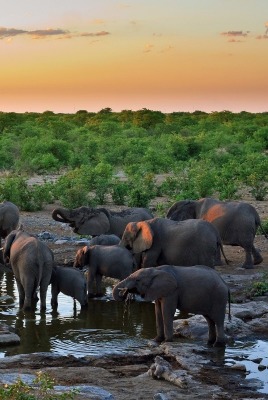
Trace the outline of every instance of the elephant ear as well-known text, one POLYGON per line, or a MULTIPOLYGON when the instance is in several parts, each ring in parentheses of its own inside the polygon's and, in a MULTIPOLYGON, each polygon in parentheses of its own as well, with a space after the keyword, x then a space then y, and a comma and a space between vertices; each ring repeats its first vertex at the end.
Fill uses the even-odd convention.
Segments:
POLYGON ((74 263, 73 267, 78 268, 82 269, 84 266, 88 264, 88 248, 89 247, 85 246, 84 247, 80 249, 77 251, 74 263))
POLYGON ((4 248, 3 257, 5 263, 9 263, 10 257, 10 255, 11 247, 15 239, 16 239, 17 231, 13 231, 7 236, 4 248))
POLYGON ((194 202, 190 200, 184 200, 177 202, 171 206, 167 213, 167 218, 177 221, 182 221, 188 219, 196 218, 195 202, 194 202))
POLYGON ((133 243, 133 252, 136 253, 140 253, 151 248, 153 241, 153 232, 149 224, 146 221, 142 221, 137 223, 132 223, 132 225, 134 225, 136 229, 136 234, 133 243))
POLYGON ((155 267, 153 273, 150 283, 145 291, 144 299, 147 301, 153 301, 163 297, 166 297, 173 293, 173 292, 177 287, 177 282, 175 278, 172 274, 162 270, 157 269, 157 267, 155 267))
POLYGON ((108 232, 110 228, 110 221, 108 215, 101 209, 97 209, 92 211, 93 212, 89 215, 84 215, 81 219, 78 227, 77 228, 77 233, 82 234, 89 234, 93 236, 97 236, 108 232))

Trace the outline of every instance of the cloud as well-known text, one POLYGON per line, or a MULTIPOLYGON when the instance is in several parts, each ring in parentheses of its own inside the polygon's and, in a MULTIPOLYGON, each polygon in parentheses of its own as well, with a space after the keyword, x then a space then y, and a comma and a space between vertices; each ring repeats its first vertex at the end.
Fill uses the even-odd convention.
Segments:
POLYGON ((26 33, 32 37, 32 38, 37 39, 45 38, 51 36, 62 36, 69 35, 70 33, 69 31, 60 29, 48 29, 44 30, 40 30, 28 31, 26 33))
POLYGON ((16 29, 12 28, 8 28, 0 27, 0 39, 12 37, 23 34, 27 33, 27 31, 23 30, 16 29))
POLYGON ((21 35, 26 35, 34 39, 42 39, 50 37, 54 37, 64 39, 71 39, 75 37, 97 37, 109 35, 110 33, 105 31, 93 32, 73 33, 67 30, 61 29, 51 29, 53 28, 46 29, 30 30, 26 30, 11 28, 0 27, 0 39, 10 38, 21 35))
POLYGON ((241 31, 229 31, 225 32, 222 32, 221 35, 233 38, 240 37, 247 37, 249 33, 249 31, 245 32, 241 31))
POLYGON ((99 31, 101 32, 91 33, 85 32, 77 35, 77 36, 86 37, 92 37, 105 36, 110 34, 109 32, 105 31, 99 31))

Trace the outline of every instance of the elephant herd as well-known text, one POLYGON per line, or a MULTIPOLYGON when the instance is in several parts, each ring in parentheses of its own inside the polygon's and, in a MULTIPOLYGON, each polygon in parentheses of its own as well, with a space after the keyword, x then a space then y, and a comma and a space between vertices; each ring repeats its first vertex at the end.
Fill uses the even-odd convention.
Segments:
POLYGON ((57 296, 61 292, 79 301, 82 307, 86 306, 89 298, 103 295, 101 288, 102 277, 107 276, 120 280, 113 288, 113 296, 115 300, 124 300, 129 293, 138 294, 147 301, 155 301, 157 337, 154 339, 158 342, 173 340, 173 319, 176 309, 187 312, 203 315, 207 321, 209 330, 208 345, 225 346, 224 323, 227 302, 230 309, 230 293, 226 284, 214 269, 215 265, 221 265, 221 255, 228 264, 222 244, 241 246, 245 252, 244 268, 250 268, 262 262, 261 254, 255 247, 253 242, 258 227, 262 228, 259 215, 251 204, 240 202, 224 202, 210 198, 195 201, 189 200, 179 201, 172 205, 164 218, 154 217, 146 208, 132 208, 119 212, 115 212, 102 208, 79 207, 75 209, 57 208, 52 213, 52 218, 56 221, 69 224, 75 233, 93 236, 88 245, 81 248, 75 253, 73 267, 56 266, 53 253, 48 245, 19 227, 19 209, 12 203, 7 201, 0 204, 0 239, 6 239, 1 254, 3 263, 10 265, 14 274, 19 294, 19 306, 25 310, 31 309, 38 299, 37 293, 40 293, 40 310, 46 310, 46 296, 48 287, 51 283, 51 306, 56 309, 58 305, 57 296), (86 266, 87 281, 83 271, 86 266))

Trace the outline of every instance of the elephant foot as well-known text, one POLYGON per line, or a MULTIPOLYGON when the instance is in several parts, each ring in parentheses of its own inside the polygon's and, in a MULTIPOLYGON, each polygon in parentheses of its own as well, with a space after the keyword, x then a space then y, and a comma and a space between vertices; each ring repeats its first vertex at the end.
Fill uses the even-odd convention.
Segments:
POLYGON ((210 339, 207 341, 207 345, 210 347, 214 347, 213 346, 215 342, 215 339, 210 339))
POLYGON ((213 346, 214 347, 221 348, 225 348, 226 346, 226 345, 225 341, 218 341, 216 340, 213 346))
POLYGON ((254 269, 254 266, 251 264, 244 264, 243 263, 242 268, 247 269, 254 269))
POLYGON ((152 340, 155 341, 157 343, 161 343, 165 340, 164 336, 157 336, 152 340))
POLYGON ((263 258, 264 257, 260 256, 259 257, 254 259, 254 265, 257 265, 263 262, 263 258))

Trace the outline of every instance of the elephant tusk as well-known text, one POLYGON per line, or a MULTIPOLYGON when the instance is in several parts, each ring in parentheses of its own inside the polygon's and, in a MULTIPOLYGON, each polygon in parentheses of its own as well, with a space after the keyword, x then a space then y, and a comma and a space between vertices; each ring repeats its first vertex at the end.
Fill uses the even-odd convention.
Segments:
POLYGON ((4 249, 4 247, 2 247, 1 249, 0 247, 0 251, 3 251, 4 249))

